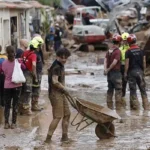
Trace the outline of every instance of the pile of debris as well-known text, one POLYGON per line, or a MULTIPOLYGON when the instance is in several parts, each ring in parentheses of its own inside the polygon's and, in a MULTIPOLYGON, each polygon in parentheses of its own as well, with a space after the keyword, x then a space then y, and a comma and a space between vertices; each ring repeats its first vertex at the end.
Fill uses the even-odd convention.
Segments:
POLYGON ((126 10, 125 10, 119 13, 121 14, 117 15, 116 20, 117 18, 118 23, 121 27, 122 28, 125 30, 125 29, 132 28, 134 25, 138 23, 138 14, 136 9, 134 8, 130 8, 126 10))

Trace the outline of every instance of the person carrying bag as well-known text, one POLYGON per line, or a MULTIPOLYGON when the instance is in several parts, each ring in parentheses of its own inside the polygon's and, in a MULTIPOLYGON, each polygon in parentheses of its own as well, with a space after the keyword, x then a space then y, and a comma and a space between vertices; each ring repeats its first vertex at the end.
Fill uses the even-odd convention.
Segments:
MULTIPOLYGON (((18 61, 19 60, 15 60, 15 50, 13 46, 8 46, 7 48, 6 46, 6 51, 8 58, 8 60, 5 60, 2 65, 2 69, 4 73, 5 77, 4 88, 4 98, 5 108, 4 110, 5 124, 4 128, 7 129, 12 128, 12 129, 16 128, 17 116, 18 108, 18 104, 20 96, 22 84, 22 82, 25 82, 24 77, 23 79, 21 67, 18 61), (10 125, 9 122, 9 118, 11 105, 12 103, 12 122, 11 126, 10 125)), ((23 68, 23 65, 22 66, 23 68)))

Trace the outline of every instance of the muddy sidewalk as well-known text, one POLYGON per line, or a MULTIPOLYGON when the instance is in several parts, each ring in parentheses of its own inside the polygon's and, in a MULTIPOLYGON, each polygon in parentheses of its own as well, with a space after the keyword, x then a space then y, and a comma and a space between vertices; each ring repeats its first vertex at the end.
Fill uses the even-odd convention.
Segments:
MULTIPOLYGON (((44 110, 29 117, 23 116, 18 116, 18 128, 13 130, 10 129, 6 130, 2 127, 4 126, 2 107, 0 114, 0 150, 78 150, 76 149, 83 150, 143 150, 147 150, 150 146, 150 118, 149 120, 150 113, 142 110, 142 106, 140 111, 130 111, 129 104, 129 91, 127 91, 127 108, 125 112, 119 112, 119 115, 122 117, 123 121, 117 120, 114 121, 116 132, 116 137, 106 140, 100 140, 96 137, 95 130, 96 123, 79 132, 75 128, 70 125, 69 131, 69 135, 73 140, 73 142, 69 144, 63 143, 60 142, 61 136, 61 124, 60 122, 59 127, 56 131, 52 139, 52 143, 48 145, 43 144, 44 139, 45 140, 49 125, 52 119, 51 108, 47 93, 47 86, 48 88, 46 71, 52 60, 51 58, 45 67, 45 72, 42 79, 42 90, 40 98, 40 104, 44 106, 44 110)), ((103 73, 103 66, 101 64, 105 54, 104 52, 88 53, 77 52, 70 57, 68 62, 66 66, 66 74, 67 72, 66 81, 67 87, 70 88, 70 93, 74 96, 76 96, 94 103, 101 105, 106 106, 106 100, 107 80, 103 73)), ((77 112, 75 109, 70 106, 72 114, 71 121, 77 112)), ((150 93, 148 89, 148 96, 150 96, 150 93)), ((141 104, 141 99, 139 94, 139 99, 141 104)))

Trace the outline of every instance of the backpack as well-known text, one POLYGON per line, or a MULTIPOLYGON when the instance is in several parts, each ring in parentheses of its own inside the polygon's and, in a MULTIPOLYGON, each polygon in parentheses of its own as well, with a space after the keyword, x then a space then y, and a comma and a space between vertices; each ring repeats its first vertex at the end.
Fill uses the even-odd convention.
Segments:
POLYGON ((30 55, 34 54, 34 52, 30 52, 26 57, 24 60, 23 55, 22 56, 22 61, 23 63, 26 67, 27 70, 26 61, 30 55))

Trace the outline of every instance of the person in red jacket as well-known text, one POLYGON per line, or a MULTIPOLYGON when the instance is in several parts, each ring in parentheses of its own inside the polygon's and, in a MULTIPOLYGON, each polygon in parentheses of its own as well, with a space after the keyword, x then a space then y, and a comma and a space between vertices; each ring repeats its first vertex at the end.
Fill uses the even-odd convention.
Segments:
POLYGON ((104 75, 107 75, 108 86, 107 97, 107 106, 111 109, 113 109, 113 96, 115 90, 115 100, 116 108, 117 110, 121 109, 123 105, 121 100, 122 94, 122 78, 120 70, 121 66, 121 53, 119 49, 121 41, 122 40, 120 35, 117 34, 113 36, 112 41, 113 45, 108 51, 106 54, 106 56, 104 62, 104 75))
POLYGON ((38 47, 39 46, 39 42, 36 41, 38 40, 32 40, 30 43, 30 50, 25 51, 22 56, 23 61, 26 67, 26 70, 24 70, 24 75, 26 79, 26 83, 24 84, 23 85, 21 97, 21 102, 19 111, 21 113, 19 114, 30 115, 32 114, 30 103, 31 103, 32 89, 32 85, 33 81, 34 83, 38 82, 36 69, 36 65, 37 57, 35 53, 35 51, 38 47))

